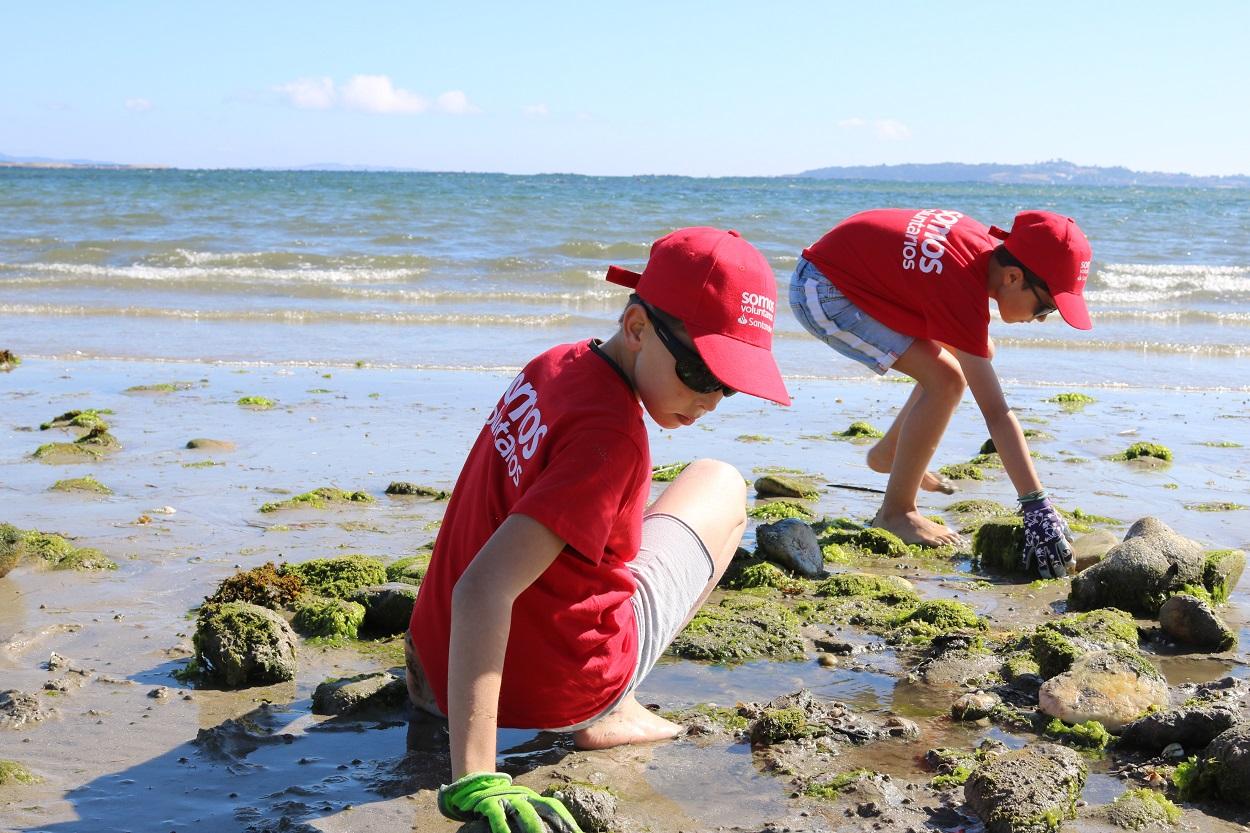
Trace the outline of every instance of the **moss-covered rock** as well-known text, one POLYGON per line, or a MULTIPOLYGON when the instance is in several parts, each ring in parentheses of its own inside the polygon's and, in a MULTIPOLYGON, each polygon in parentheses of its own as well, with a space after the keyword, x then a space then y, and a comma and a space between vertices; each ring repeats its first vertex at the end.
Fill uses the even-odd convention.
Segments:
POLYGON ((788 518, 794 518, 810 522, 815 516, 813 512, 803 505, 784 500, 775 500, 760 503, 747 509, 747 515, 753 518, 773 521, 788 518))
POLYGON ((122 392, 133 394, 166 394, 191 389, 196 386, 194 382, 178 381, 173 382, 166 382, 132 386, 127 388, 122 392))
POLYGON ((356 590, 386 582, 386 567, 379 559, 364 555, 354 554, 337 557, 311 560, 297 564, 283 564, 280 569, 281 574, 299 576, 308 592, 316 596, 345 599, 350 597, 356 590))
POLYGON ((884 432, 878 429, 866 421, 854 421, 843 431, 834 435, 836 436, 851 439, 867 440, 880 438, 884 436, 884 432))
POLYGON ((1140 831, 1163 826, 1175 826, 1181 820, 1182 810, 1159 791, 1143 788, 1129 790, 1122 794, 1108 807, 1106 812, 1108 821, 1125 830, 1140 831))
POLYGON ((266 397, 257 395, 248 395, 239 398, 236 403, 238 406, 248 408, 254 410, 266 410, 271 409, 277 405, 275 401, 266 397))
POLYGON ((689 461, 657 465, 652 468, 652 480, 658 482, 671 482, 690 464, 689 461))
POLYGON ((986 620, 978 615, 969 605, 957 601, 945 599, 923 601, 913 610, 900 617, 897 623, 901 630, 911 635, 929 639, 941 635, 957 631, 974 630, 986 630, 988 626, 986 620))
POLYGON ((815 499, 820 495, 814 479, 806 477, 769 474, 756 479, 754 486, 757 495, 768 497, 782 497, 808 499, 815 499))
POLYGON ((1047 737, 1072 746, 1095 751, 1100 751, 1105 748, 1111 739, 1111 735, 1103 725, 1094 719, 1070 726, 1057 718, 1050 721, 1044 732, 1047 737))
POLYGON ((1197 544, 1179 535, 1156 518, 1148 517, 1137 520, 1130 528, 1123 541, 1111 549, 1102 560, 1073 577, 1068 600, 1069 610, 1091 610, 1103 607, 1117 607, 1145 616, 1157 616, 1162 603, 1173 594, 1186 586, 1201 586, 1204 580, 1205 553, 1197 544))
POLYGON ((292 625, 296 631, 308 637, 336 641, 356 638, 366 612, 363 604, 338 598, 305 597, 296 603, 295 612, 292 625))
MULTIPOLYGON (((17 761, 0 759, 0 786, 39 784, 43 780, 17 761)), ((0 354, 1 361, 4 354, 0 354)))
POLYGON ((783 604, 768 599, 746 595, 730 595, 717 604, 705 604, 670 645, 669 652, 675 656, 720 662, 740 662, 755 659, 769 658, 781 660, 795 660, 803 657, 803 642, 800 635, 800 621, 797 615, 783 604))
POLYGON ((76 440, 70 443, 60 442, 47 443, 38 447, 33 454, 34 458, 48 463, 75 462, 87 460, 97 460, 104 456, 121 448, 121 443, 103 427, 95 427, 76 440))
POLYGON ((108 423, 103 419, 102 414, 113 413, 106 409, 82 409, 68 411, 39 426, 40 430, 79 428, 88 431, 98 428, 107 431, 109 427, 108 423))
POLYGON ((114 570, 118 568, 117 564, 94 548, 79 547, 62 535, 34 530, 21 530, 9 524, 0 524, 0 576, 24 559, 41 561, 55 570, 114 570))
POLYGON ((305 583, 299 575, 279 570, 272 561, 260 566, 233 574, 222 581, 212 596, 206 598, 207 604, 221 604, 240 601, 276 610, 292 606, 305 590, 305 583))
POLYGON ((765 561, 757 561, 735 572, 733 577, 723 585, 736 590, 759 588, 774 588, 787 595, 797 595, 807 591, 808 583, 794 576, 772 563, 765 561))
POLYGON ((970 462, 965 463, 946 465, 939 468, 938 473, 952 480, 985 480, 985 474, 981 466, 970 462))
POLYGON ((1024 549, 1024 540, 1023 517, 1014 514, 985 519, 981 522, 973 534, 973 555, 982 568, 993 572, 1015 574, 1024 574, 1028 571, 1022 560, 1024 549))
POLYGON ((204 605, 199 612, 194 639, 195 661, 207 676, 232 687, 269 684, 293 679, 296 671, 296 636, 284 619, 272 610, 243 602, 232 602, 219 605, 204 605))
POLYGON ((50 491, 71 492, 84 492, 105 495, 114 494, 111 489, 91 475, 82 477, 58 480, 49 488, 50 491))
POLYGON ((1091 404, 1096 401, 1094 397, 1078 392, 1064 392, 1051 397, 1044 401, 1059 404, 1066 411, 1073 412, 1082 410, 1086 405, 1091 404))
POLYGON ((751 730, 751 742, 757 745, 772 745, 787 740, 796 740, 812 736, 816 732, 809 722, 803 709, 796 707, 765 709, 763 714, 753 723, 751 730))
POLYGON ((331 505, 343 505, 365 503, 372 503, 375 499, 364 491, 348 491, 328 486, 319 488, 282 501, 264 503, 259 510, 264 513, 270 513, 286 509, 302 508, 307 509, 324 509, 331 505))
POLYGON ((386 578, 388 582, 404 582, 409 584, 420 585, 428 569, 431 553, 428 552, 402 558, 386 566, 386 578))
POLYGON ((913 554, 911 549, 895 534, 882 528, 864 526, 848 519, 839 518, 831 520, 825 520, 812 524, 820 545, 836 544, 842 547, 850 548, 862 555, 881 555, 891 557, 903 557, 913 554))
POLYGON ((901 577, 889 575, 884 576, 862 573, 839 573, 831 576, 818 585, 815 592, 817 596, 832 597, 859 597, 894 602, 920 602, 920 597, 911 583, 901 577))
POLYGON ((1069 614, 1042 624, 1033 633, 1030 642, 1030 650, 1042 677, 1048 679, 1069 669, 1077 658, 1092 651, 1119 649, 1136 650, 1139 636, 1135 622, 1129 613, 1113 608, 1105 608, 1083 613, 1069 614))
POLYGON ((1113 460, 1129 461, 1144 458, 1152 458, 1167 462, 1172 461, 1173 455, 1170 449, 1160 444, 1145 442, 1139 442, 1131 445, 1124 451, 1112 457, 1113 460))
POLYGON ((393 481, 387 487, 384 494, 391 495, 414 496, 426 497, 436 500, 446 500, 451 496, 449 491, 402 481, 393 481))
POLYGON ((1064 820, 1076 818, 1076 806, 1088 774, 1088 769, 1078 754, 1068 749, 1048 744, 1040 744, 1004 754, 976 768, 965 785, 964 796, 969 806, 984 823, 987 833, 1057 833, 1064 820))
POLYGON ((1227 601, 1232 591, 1240 580, 1246 564, 1246 556, 1242 550, 1218 550, 1207 552, 1204 561, 1203 584, 1210 595, 1213 603, 1221 604, 1227 601))

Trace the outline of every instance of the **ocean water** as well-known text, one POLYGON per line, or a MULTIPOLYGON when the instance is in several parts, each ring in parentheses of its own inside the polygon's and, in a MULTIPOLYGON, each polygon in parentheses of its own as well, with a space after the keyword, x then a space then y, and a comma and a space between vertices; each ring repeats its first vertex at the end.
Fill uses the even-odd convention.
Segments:
MULTIPOLYGON (((1093 242, 1095 261, 1087 291, 1096 329, 1083 334, 1059 322, 992 327, 1003 378, 1050 384, 1242 389, 1250 384, 1243 362, 1250 353, 1250 190, 856 183, 779 179, 616 178, 458 174, 219 171, 129 171, 0 169, 0 347, 39 357, 100 357, 276 363, 369 364, 417 368, 513 368, 550 344, 610 333, 626 292, 602 281, 609 263, 639 268, 653 239, 680 225, 705 224, 737 228, 763 251, 776 272, 781 298, 798 253, 840 219, 860 209, 884 206, 951 207, 1005 227, 1022 208, 1042 208, 1075 215, 1093 242)), ((854 377, 862 371, 820 346, 783 313, 775 349, 785 374, 801 379, 854 377)))

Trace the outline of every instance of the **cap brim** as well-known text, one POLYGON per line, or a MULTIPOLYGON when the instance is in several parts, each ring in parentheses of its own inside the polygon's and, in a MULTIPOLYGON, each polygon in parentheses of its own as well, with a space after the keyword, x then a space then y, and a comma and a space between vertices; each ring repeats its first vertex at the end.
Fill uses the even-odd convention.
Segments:
POLYGON ((1076 329, 1085 330, 1091 330, 1093 326, 1086 304, 1082 296, 1074 293, 1052 293, 1052 297, 1061 316, 1065 322, 1076 329))
POLYGON ((632 289, 636 288, 641 278, 641 274, 613 265, 608 267, 606 276, 606 280, 613 283, 632 289))
POLYGON ((771 350, 737 340, 719 333, 701 332, 687 323, 686 327, 700 355, 717 378, 733 389, 783 405, 790 405, 791 401, 771 350))

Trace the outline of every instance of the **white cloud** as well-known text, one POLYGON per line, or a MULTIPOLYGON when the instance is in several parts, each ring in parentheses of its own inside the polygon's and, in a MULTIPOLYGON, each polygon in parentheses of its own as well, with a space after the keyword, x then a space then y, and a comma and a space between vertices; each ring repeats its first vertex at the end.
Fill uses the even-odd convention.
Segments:
POLYGON ((523 106, 522 111, 523 115, 530 118, 540 118, 547 117, 550 113, 548 106, 544 103, 537 103, 523 106))
POLYGON ((153 104, 150 100, 143 98, 127 98, 124 105, 127 110, 138 112, 144 112, 153 109, 153 104))
POLYGON ((431 110, 452 115, 467 115, 481 113, 480 109, 471 102, 462 90, 448 90, 431 101, 422 95, 396 86, 389 75, 353 75, 347 82, 339 84, 329 77, 303 78, 273 87, 273 91, 283 95, 292 106, 301 109, 340 109, 379 114, 420 114, 431 110))
POLYGON ((857 116, 840 120, 837 124, 839 128, 851 130, 871 129, 877 138, 888 141, 899 141, 909 139, 911 135, 911 131, 908 125, 895 119, 880 119, 870 120, 857 116))
POLYGON ((291 104, 300 109, 328 109, 335 104, 336 94, 333 81, 328 77, 320 78, 303 78, 275 87, 275 91, 286 95, 291 104))
POLYGON ((387 114, 400 113, 410 114, 423 112, 429 108, 429 101, 422 96, 394 86, 389 76, 383 75, 356 75, 340 88, 340 96, 345 107, 366 112, 387 114))

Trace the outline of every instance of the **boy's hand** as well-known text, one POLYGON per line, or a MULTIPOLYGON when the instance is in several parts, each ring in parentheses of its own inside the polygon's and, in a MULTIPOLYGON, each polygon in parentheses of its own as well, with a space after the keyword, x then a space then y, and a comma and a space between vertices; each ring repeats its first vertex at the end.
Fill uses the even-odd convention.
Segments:
POLYGON ((1067 576, 1067 563, 1073 559, 1073 551, 1070 545, 1072 534, 1066 522, 1051 503, 1047 496, 1021 503, 1025 542, 1022 565, 1027 572, 1036 569, 1039 576, 1046 579, 1067 576))
POLYGON ((480 818, 487 820, 493 833, 583 833, 572 816, 558 799, 542 796, 529 788, 512 784, 511 775, 497 773, 471 773, 448 785, 441 786, 438 795, 438 805, 441 813, 449 819, 465 822, 480 818))

